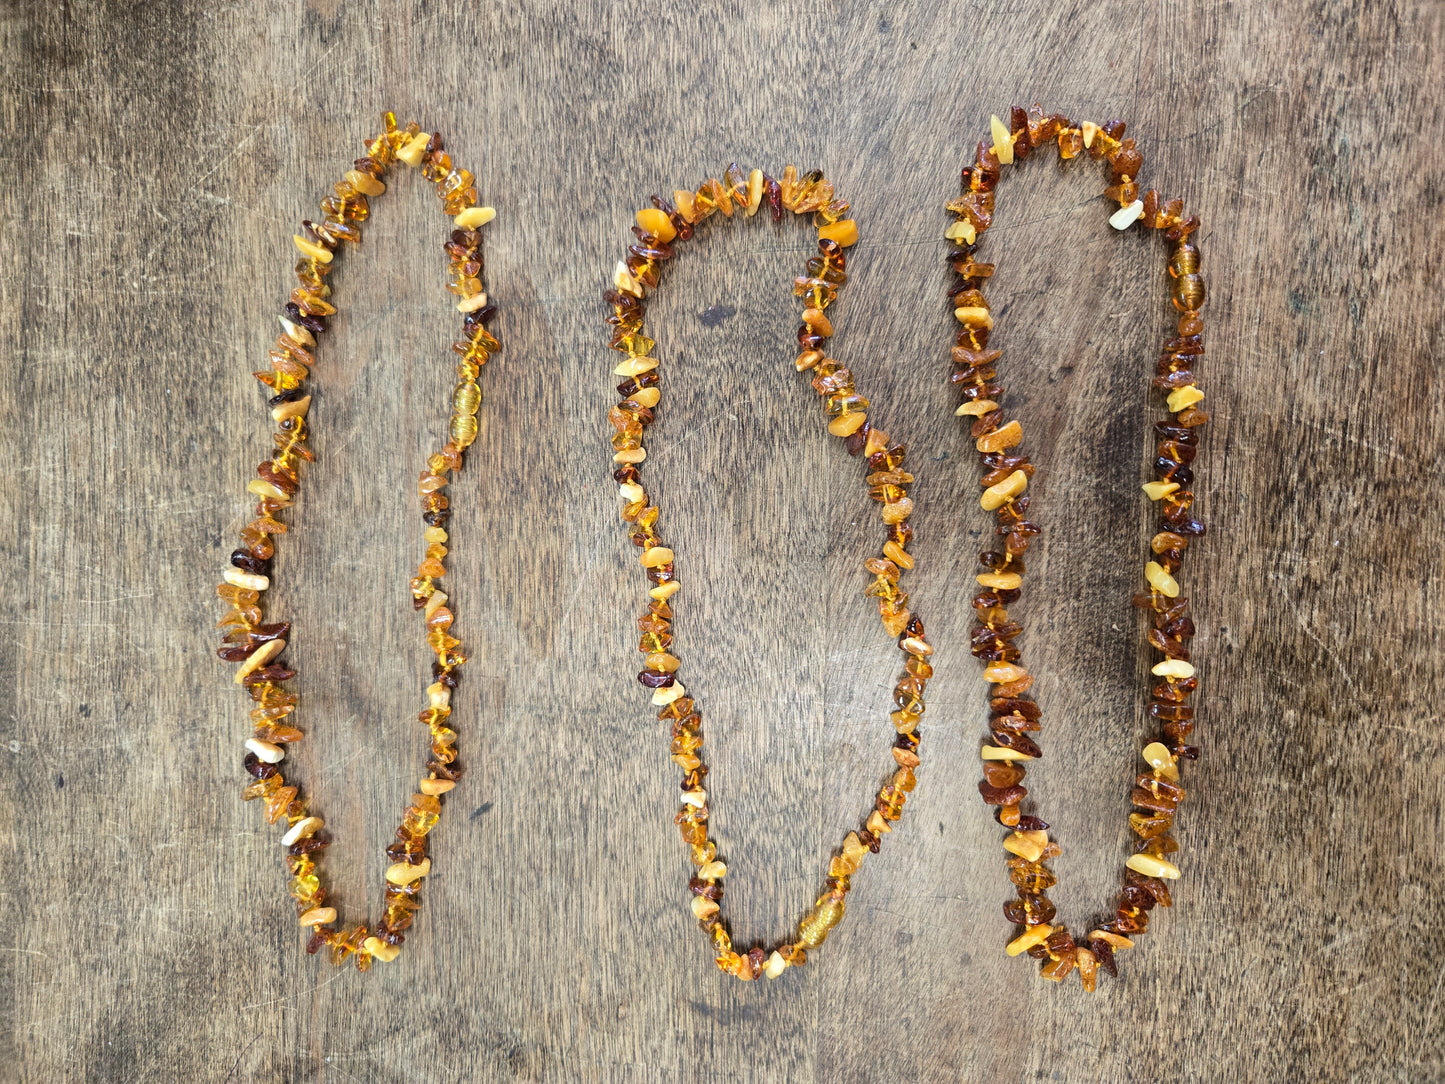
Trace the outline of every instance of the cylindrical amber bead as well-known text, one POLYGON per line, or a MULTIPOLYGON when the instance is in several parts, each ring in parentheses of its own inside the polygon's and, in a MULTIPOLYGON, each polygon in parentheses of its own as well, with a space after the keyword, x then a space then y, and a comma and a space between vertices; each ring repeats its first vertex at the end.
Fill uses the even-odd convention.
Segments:
POLYGON ((1196 273, 1187 273, 1179 276, 1171 285, 1171 292, 1174 305, 1181 311, 1197 311, 1205 302, 1206 292, 1202 277, 1196 273))
POLYGON ((453 395, 453 409, 459 415, 475 415, 482 399, 479 387, 475 382, 468 381, 459 384, 455 387, 453 395))
POLYGON ((474 415, 458 414, 452 417, 449 430, 451 439, 459 448, 468 447, 476 438, 478 430, 478 424, 474 415))

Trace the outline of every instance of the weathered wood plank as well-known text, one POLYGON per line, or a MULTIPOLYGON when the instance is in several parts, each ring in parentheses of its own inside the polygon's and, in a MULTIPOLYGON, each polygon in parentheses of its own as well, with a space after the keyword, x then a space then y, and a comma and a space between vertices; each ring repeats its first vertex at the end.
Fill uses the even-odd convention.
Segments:
MULTIPOLYGON (((0 1054, 18 1079, 1425 1080, 1444 1074, 1441 999, 1441 592, 1432 514, 1441 497, 1440 303, 1442 22, 1439 5, 1104 4, 727 6, 713 11, 575 3, 475 8, 311 4, 13 7, 0 16, 5 179, 0 185, 0 339, 12 378, 0 390, 6 454, 0 473, 0 672, 14 699, 0 726, 7 966, 0 970, 0 1054), (631 677, 640 585, 606 474, 604 418, 612 384, 598 298, 645 196, 716 172, 731 160, 823 167, 852 201, 861 227, 835 345, 915 462, 919 569, 909 588, 939 650, 920 783, 899 831, 856 883, 847 920, 803 973, 744 988, 717 974, 688 916, 665 736, 631 677), (1005 958, 1000 834, 975 794, 983 683, 965 648, 974 559, 983 538, 974 463, 951 408, 941 206, 991 111, 1036 99, 1077 116, 1124 116, 1147 156, 1145 182, 1184 196, 1204 219, 1213 423, 1200 459, 1202 513, 1213 529, 1185 571, 1199 609, 1203 761, 1191 777, 1176 905, 1093 999, 1005 958), (475 657, 456 704, 468 774, 435 840, 436 875, 404 961, 362 977, 302 955, 273 835, 237 797, 244 706, 213 657, 211 588, 246 508, 238 498, 266 437, 253 380, 291 264, 289 239, 388 105, 439 129, 501 215, 487 231, 487 271, 506 351, 484 373, 483 436, 454 493, 458 629, 475 657)), ((738 940, 780 936, 817 891, 829 847, 855 822, 886 767, 893 655, 861 593, 873 511, 789 361, 802 233, 756 222, 692 246, 651 311, 671 374, 650 465, 688 585, 676 632, 708 716, 713 802, 738 940)), ((1167 325, 1161 246, 1104 228, 1097 172, 1036 165, 1003 185, 990 248, 1009 385, 1039 465, 1037 512, 1047 525, 1024 640, 1052 721, 1035 794, 1066 848, 1056 900, 1076 924, 1108 903, 1121 861, 1145 655, 1128 599, 1147 527, 1136 490, 1147 469, 1148 366, 1167 325)), ((277 567, 313 740, 297 758, 339 836, 330 864, 337 894, 354 910, 377 899, 385 844, 421 759, 413 723, 426 664, 404 587, 421 549, 411 491, 451 382, 439 215, 406 180, 377 205, 365 248, 335 279, 343 313, 317 367, 316 464, 277 567)))

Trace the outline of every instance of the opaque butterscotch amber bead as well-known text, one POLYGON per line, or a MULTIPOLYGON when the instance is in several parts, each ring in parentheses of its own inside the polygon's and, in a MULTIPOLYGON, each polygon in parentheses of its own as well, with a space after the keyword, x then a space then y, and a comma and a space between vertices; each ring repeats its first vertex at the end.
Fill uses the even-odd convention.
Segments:
POLYGON ((856 222, 850 219, 845 219, 823 226, 819 231, 820 239, 833 241, 843 247, 849 247, 856 243, 859 237, 859 233, 856 222))

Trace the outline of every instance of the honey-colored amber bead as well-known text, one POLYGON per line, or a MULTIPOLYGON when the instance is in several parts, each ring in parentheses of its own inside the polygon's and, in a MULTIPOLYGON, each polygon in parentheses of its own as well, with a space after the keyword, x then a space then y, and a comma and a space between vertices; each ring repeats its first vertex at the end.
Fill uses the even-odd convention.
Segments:
POLYGON ((268 824, 275 824, 285 817, 288 809, 298 794, 298 788, 294 786, 282 786, 269 794, 265 801, 265 818, 268 824))
POLYGON ((991 400, 970 400, 963 403, 956 409, 955 414, 959 416, 966 416, 981 417, 999 409, 999 404, 991 400))
POLYGON ((999 428, 978 438, 976 442, 976 448, 981 453, 994 453, 1019 444, 1022 440, 1022 430, 1019 422, 1014 420, 999 428))
POLYGON ((651 408, 656 407, 660 399, 660 389, 656 387, 644 387, 632 393, 630 399, 642 407, 651 408))
POLYGON ((993 746, 986 745, 981 748, 981 758, 986 761, 1017 761, 1034 759, 1027 754, 1007 747, 993 746))
POLYGON ((614 272, 613 279, 614 287, 620 292, 639 298, 643 298, 643 289, 641 283, 634 277, 624 261, 619 261, 614 272))
POLYGON ((491 207, 476 206, 465 208, 454 216, 454 224, 458 229, 473 230, 493 220, 496 216, 496 210, 491 207))
POLYGON ((677 209, 679 214, 687 223, 692 224, 698 221, 694 205, 693 194, 690 190, 673 190, 673 202, 677 209))
POLYGON ((1126 863, 1128 868, 1145 876, 1163 879, 1178 879, 1181 875, 1180 870, 1172 864, 1160 858, 1144 853, 1137 853, 1130 856, 1126 863))
POLYGON ((1168 395, 1167 406, 1170 411, 1176 413, 1185 409, 1200 401, 1205 397, 1203 392, 1195 385, 1187 385, 1175 389, 1168 395))
POLYGON ((1206 291, 1202 276, 1195 274, 1181 274, 1171 285, 1172 302, 1179 311, 1193 312, 1203 307, 1206 297, 1206 291))
POLYGON ((1141 753, 1143 757, 1157 775, 1166 780, 1175 781, 1179 780, 1179 770, 1175 759, 1166 746, 1158 742, 1154 742, 1145 746, 1141 753))
POLYGON ((642 553, 639 558, 640 563, 646 568, 661 568, 674 562, 674 554, 672 550, 666 547, 654 546, 642 553))
POLYGON ((833 333, 833 327, 826 315, 819 309, 810 307, 805 310, 802 317, 805 325, 814 333, 826 337, 831 337, 833 333))
POLYGON ((896 501, 884 504, 879 512, 884 523, 891 525, 902 523, 912 514, 914 507, 912 500, 904 496, 896 501))
POLYGON ((1027 927, 1023 933, 1006 945, 1006 954, 1012 957, 1020 955, 1035 946, 1043 943, 1053 933, 1055 928, 1047 924, 1042 924, 1034 926, 1027 927))
POLYGON ((747 191, 746 214, 750 217, 755 215, 761 204, 764 188, 764 176, 761 169, 753 169, 749 174, 747 184, 747 191))
POLYGON ((466 414, 457 414, 451 418, 449 433, 451 440, 463 448, 470 446, 475 440, 478 433, 478 423, 475 416, 466 414))
POLYGON ((999 662, 991 664, 985 668, 983 675, 986 681, 997 684, 1009 684, 1020 680, 1028 675, 1027 669, 1012 663, 999 662))
POLYGON ((1116 950, 1126 950, 1134 947, 1135 942, 1127 936, 1103 929, 1095 929, 1089 933, 1087 940, 1092 941, 1099 940, 1116 950))
POLYGON ((1089 950, 1081 946, 1075 950, 1075 963, 1078 968, 1082 985, 1086 992, 1093 992, 1096 988, 1099 963, 1098 958, 1089 950))
POLYGON ((991 573, 978 574, 976 580, 982 586, 1000 590, 1016 590, 1022 583, 1022 577, 1016 573, 991 573))
POLYGON ((244 683, 246 677, 251 673, 262 668, 282 653, 287 646, 287 642, 281 638, 264 643, 247 657, 238 668, 233 678, 234 683, 239 685, 244 683))
POLYGON ((1006 838, 1003 843, 1004 849, 1030 862, 1037 861, 1043 853, 1048 841, 1046 833, 1031 831, 1016 831, 1006 838))
POLYGON ((269 588, 270 582, 268 577, 263 575, 245 572, 238 568, 227 568, 223 573, 223 579, 228 583, 249 591, 263 591, 269 588))
POLYGON ((1176 580, 1157 562, 1149 561, 1145 567, 1145 576, 1146 580, 1154 590, 1167 597, 1172 598, 1179 596, 1180 589, 1176 580))
POLYGON ((672 241, 676 236, 676 230, 669 216, 662 210, 655 208, 645 208, 637 212, 635 217, 638 225, 645 231, 664 243, 672 241))
POLYGON ((1006 479, 987 488, 980 497, 980 504, 983 509, 989 511, 996 510, 1015 497, 1023 493, 1028 483, 1028 475, 1022 470, 1015 470, 1006 479))
POLYGON ((419 132, 409 138, 396 150, 395 155, 397 159, 413 167, 420 166, 424 156, 431 137, 429 133, 419 132))
POLYGON ((617 365, 614 369, 614 375, 629 377, 636 377, 658 368, 659 363, 656 358, 648 357, 631 357, 617 365))
POLYGON ((1181 679, 1192 678, 1195 674, 1195 669, 1191 663, 1182 659, 1166 659, 1154 665, 1150 672, 1156 676, 1181 679))
POLYGON ((1014 146, 1012 137, 1009 127, 996 115, 992 115, 990 121, 990 132, 993 142, 991 150, 1001 166, 1011 164, 1014 160, 1014 146))
POLYGON ((320 888, 319 878, 313 873, 308 870, 293 878, 288 886, 288 892, 295 899, 303 904, 314 900, 320 888))
POLYGON ((884 545, 883 550, 884 555, 900 567, 904 569, 911 569, 915 563, 912 557, 899 545, 891 540, 884 545))
POLYGON ((846 248, 851 246, 859 240, 859 233, 856 222, 851 219, 843 219, 821 228, 818 232, 819 240, 831 240, 846 248))
POLYGON ((988 308, 981 306, 960 306, 955 309, 955 317, 966 327, 972 329, 991 329, 993 325, 992 315, 988 308))
POLYGON ((329 264, 333 259, 333 253, 324 246, 301 235, 294 235, 293 240, 298 250, 309 259, 324 264, 329 264))
POLYGON ((355 192, 368 197, 379 196, 385 192, 386 186, 382 181, 368 173, 354 169, 347 171, 344 175, 345 182, 350 185, 355 192))
POLYGON ((453 396, 453 410, 459 415, 475 415, 481 403, 481 394, 479 386, 474 382, 467 381, 457 385, 454 389, 453 396))
POLYGON ((387 881, 392 884, 402 886, 411 884, 424 878, 430 871, 430 858, 424 858, 419 864, 396 863, 388 867, 385 876, 387 881))
POLYGON ((383 962, 391 962, 399 956, 401 950, 399 946, 393 945, 381 940, 373 935, 363 940, 361 951, 383 962))
POLYGON ((308 395, 295 400, 281 403, 272 408, 271 413, 273 421, 280 422, 293 418, 303 418, 307 414, 312 397, 308 395))

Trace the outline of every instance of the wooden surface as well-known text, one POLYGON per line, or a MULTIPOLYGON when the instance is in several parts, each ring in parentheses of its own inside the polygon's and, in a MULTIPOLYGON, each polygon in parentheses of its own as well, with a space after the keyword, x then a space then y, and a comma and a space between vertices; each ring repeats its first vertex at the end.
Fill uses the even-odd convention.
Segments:
MULTIPOLYGON (((0 468, 0 763, 3 889, 0 1076, 15 1080, 1422 1081, 1445 1077, 1441 820, 1441 463, 1442 9, 1438 4, 726 5, 358 5, 7 5, 0 22, 4 140, 0 238, 3 464, 0 468), (714 174, 731 160, 824 167, 861 223, 834 345, 918 466, 914 598, 939 649, 918 788, 898 832, 857 880, 845 922, 803 972, 746 987, 718 974, 686 910, 687 863, 672 822, 677 772, 633 672, 641 577, 618 520, 605 445, 612 368, 598 299, 646 195, 714 174), (981 534, 974 458, 951 409, 942 207, 990 113, 1036 100, 1075 117, 1128 119, 1155 183, 1203 215, 1212 424, 1199 461, 1206 538, 1185 569, 1198 608, 1202 761, 1190 779, 1176 904, 1092 998, 1004 955, 1006 881, 997 829, 975 791, 984 688, 965 646, 981 534), (482 437, 454 494, 457 627, 473 652, 455 716, 469 773, 449 801, 419 922, 401 961, 363 976, 302 955, 274 833, 239 796, 246 705, 216 657, 214 585, 247 510, 241 491, 268 438, 256 382, 294 259, 289 239, 389 107, 440 130, 500 213, 485 240, 504 353, 483 373, 482 437)), ((670 376, 649 467, 679 554, 678 647, 708 718, 714 816, 737 941, 785 936, 889 764, 888 692, 896 657, 861 591, 876 514, 790 360, 796 307, 786 287, 808 250, 807 231, 754 221, 689 247, 651 311, 670 376)), ((1076 928, 1108 903, 1122 863, 1147 653, 1128 601, 1143 554, 1151 360, 1168 326, 1160 242, 1106 229, 1098 171, 1037 164, 1005 180, 989 248, 1007 379, 1039 466, 1036 510, 1046 524, 1024 642, 1052 721, 1034 791, 1065 848, 1056 900, 1076 928)), ((408 178, 377 204, 365 246, 334 279, 342 310, 316 368, 315 465, 278 562, 274 612, 291 618, 309 741, 294 759, 337 833, 328 868, 345 907, 375 915, 386 842, 423 759, 416 723, 426 660, 405 584, 421 550, 413 481, 444 417, 455 315, 445 301, 437 201, 408 178)))

